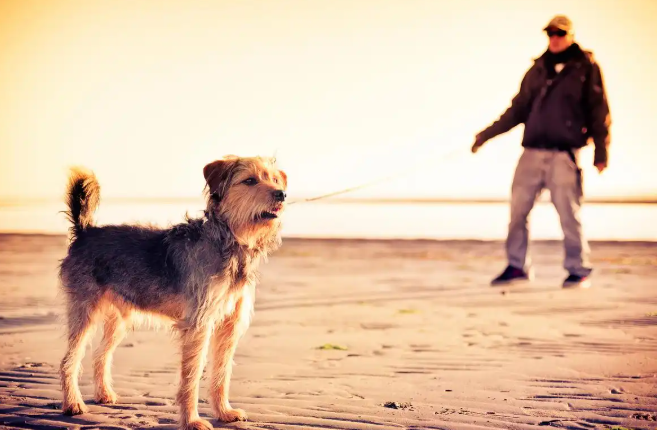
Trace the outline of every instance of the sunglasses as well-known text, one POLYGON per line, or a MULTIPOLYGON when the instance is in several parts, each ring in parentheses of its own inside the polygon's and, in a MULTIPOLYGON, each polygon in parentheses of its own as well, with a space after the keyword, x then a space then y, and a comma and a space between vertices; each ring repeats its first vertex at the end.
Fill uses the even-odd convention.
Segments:
POLYGON ((567 35, 567 32, 563 30, 548 30, 547 33, 548 37, 552 37, 555 36, 559 37, 563 37, 567 35))

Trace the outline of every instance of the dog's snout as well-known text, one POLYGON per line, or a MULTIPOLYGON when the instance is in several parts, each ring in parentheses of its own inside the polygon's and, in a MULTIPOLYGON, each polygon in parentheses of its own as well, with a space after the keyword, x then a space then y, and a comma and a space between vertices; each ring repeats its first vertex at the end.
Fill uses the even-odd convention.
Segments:
POLYGON ((273 192, 273 196, 275 200, 281 202, 285 201, 286 195, 287 194, 283 191, 281 190, 277 190, 273 192))

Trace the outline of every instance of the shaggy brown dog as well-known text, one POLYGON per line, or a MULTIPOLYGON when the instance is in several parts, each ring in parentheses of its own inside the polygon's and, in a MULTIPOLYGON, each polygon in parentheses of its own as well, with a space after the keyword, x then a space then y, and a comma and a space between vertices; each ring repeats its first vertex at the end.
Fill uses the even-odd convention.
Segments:
POLYGON ((93 174, 78 170, 72 171, 68 191, 68 216, 72 224, 69 251, 60 268, 60 277, 67 301, 68 331, 68 349, 61 363, 61 381, 63 393, 62 413, 73 415, 88 412, 77 384, 85 346, 96 323, 104 320, 103 340, 94 355, 95 398, 98 403, 115 403, 117 397, 111 386, 110 370, 113 352, 125 335, 126 329, 141 315, 162 317, 172 323, 181 340, 182 360, 177 402, 180 408, 180 426, 184 429, 212 429, 212 424, 200 418, 197 410, 199 383, 209 348, 212 352, 210 402, 216 417, 225 422, 247 419, 245 411, 231 408, 228 398, 232 361, 239 338, 248 328, 253 310, 256 272, 261 259, 280 246, 280 219, 285 207, 287 175, 276 168, 273 159, 228 157, 206 165, 203 170, 207 188, 207 208, 202 218, 190 220, 167 229, 128 225, 93 226, 92 216, 99 203, 99 186, 93 174))

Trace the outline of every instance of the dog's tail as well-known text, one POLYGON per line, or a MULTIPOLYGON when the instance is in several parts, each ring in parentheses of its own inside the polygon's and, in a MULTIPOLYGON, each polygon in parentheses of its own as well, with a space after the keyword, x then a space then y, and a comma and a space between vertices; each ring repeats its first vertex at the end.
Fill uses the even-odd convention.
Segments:
POLYGON ((71 231, 72 240, 89 227, 93 225, 93 215, 99 204, 100 198, 100 186, 95 176, 92 172, 79 168, 73 168, 69 177, 66 197, 68 209, 66 212, 67 217, 72 224, 71 231))

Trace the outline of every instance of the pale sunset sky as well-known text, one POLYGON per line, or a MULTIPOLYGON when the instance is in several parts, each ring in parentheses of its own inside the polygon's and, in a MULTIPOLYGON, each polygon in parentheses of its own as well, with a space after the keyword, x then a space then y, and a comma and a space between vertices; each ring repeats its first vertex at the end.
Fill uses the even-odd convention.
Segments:
POLYGON ((593 169, 591 147, 583 155, 587 192, 592 197, 657 197, 657 130, 657 0, 460 0, 388 0, 184 1, 158 0, 120 1, 0 0, 0 198, 62 198, 68 166, 83 165, 95 171, 101 183, 103 197, 161 198, 198 197, 203 189, 202 166, 224 155, 276 155, 281 167, 289 174, 291 196, 322 194, 419 165, 416 173, 357 194, 383 197, 506 198, 520 147, 522 126, 490 142, 476 156, 468 153, 475 134, 498 117, 509 104, 532 61, 546 49, 547 40, 542 29, 554 14, 566 14, 574 21, 577 42, 594 52, 605 78, 613 120, 609 170, 599 176, 593 169), (441 155, 460 147, 463 153, 441 162, 441 155))

